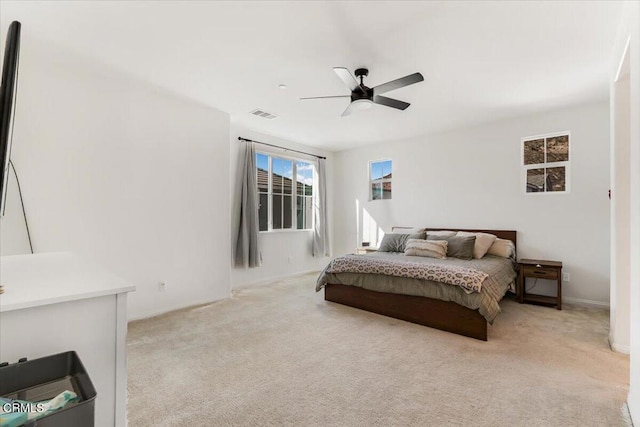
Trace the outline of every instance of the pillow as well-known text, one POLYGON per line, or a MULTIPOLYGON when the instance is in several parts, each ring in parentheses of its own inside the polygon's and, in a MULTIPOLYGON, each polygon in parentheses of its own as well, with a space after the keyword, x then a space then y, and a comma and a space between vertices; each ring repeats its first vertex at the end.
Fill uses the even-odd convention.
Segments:
POLYGON ((445 240, 448 242, 447 251, 447 257, 452 257, 467 260, 473 259, 476 236, 454 236, 448 237, 436 235, 427 235, 427 240, 445 240))
POLYGON ((385 234, 378 248, 378 252, 404 252, 407 240, 412 239, 420 239, 424 240, 426 236, 424 232, 417 234, 405 234, 393 233, 385 234))
POLYGON ((410 256, 418 256, 442 259, 446 257, 448 242, 445 240, 427 240, 409 239, 406 244, 405 255, 410 256))
POLYGON ((426 229, 422 228, 404 227, 399 227, 395 226, 397 227, 392 227, 392 233, 407 234, 417 234, 424 233, 426 229))
POLYGON ((456 234, 461 237, 468 236, 476 236, 474 247, 474 258, 479 259, 483 257, 494 242, 497 238, 496 236, 491 234, 485 233, 473 233, 460 231, 456 234))
POLYGON ((504 239, 497 238, 493 243, 487 252, 489 254, 498 256, 506 258, 515 258, 515 247, 512 241, 504 239))
POLYGON ((456 236, 456 232, 455 231, 441 230, 437 230, 435 231, 427 231, 427 236, 436 236, 449 237, 456 236))

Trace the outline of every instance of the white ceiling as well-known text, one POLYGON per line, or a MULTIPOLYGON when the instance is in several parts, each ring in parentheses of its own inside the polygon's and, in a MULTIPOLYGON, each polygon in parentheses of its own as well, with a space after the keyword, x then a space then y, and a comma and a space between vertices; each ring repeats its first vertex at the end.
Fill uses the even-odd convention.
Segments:
POLYGON ((607 98, 610 55, 622 8, 620 2, 488 2, 217 2, 123 1, 101 2, 12 2, 0 1, 2 37, 11 20, 21 20, 25 34, 96 60, 161 87, 230 113, 234 122, 268 134, 327 149, 339 150, 367 144, 411 137, 607 98), (405 112, 380 106, 346 117, 340 117, 349 99, 299 101, 299 97, 350 93, 331 69, 341 65, 351 70, 364 65, 371 71, 365 82, 369 87, 419 71, 426 81, 384 95, 412 103, 405 112), (248 113, 258 107, 280 116, 275 120, 260 119, 248 113), (278 84, 287 84, 288 90, 277 89, 278 84))

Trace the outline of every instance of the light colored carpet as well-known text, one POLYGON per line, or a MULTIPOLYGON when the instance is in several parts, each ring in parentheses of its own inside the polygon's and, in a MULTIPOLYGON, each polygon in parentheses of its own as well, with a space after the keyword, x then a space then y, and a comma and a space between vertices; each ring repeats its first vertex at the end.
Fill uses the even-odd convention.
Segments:
POLYGON ((232 299, 130 323, 128 343, 128 417, 130 426, 186 425, 209 426, 442 426, 629 426, 624 407, 628 386, 628 357, 612 352, 607 345, 608 311, 567 306, 563 311, 505 300, 495 325, 489 329, 489 342, 483 342, 324 301, 322 293, 314 293, 314 274, 236 292, 232 299))

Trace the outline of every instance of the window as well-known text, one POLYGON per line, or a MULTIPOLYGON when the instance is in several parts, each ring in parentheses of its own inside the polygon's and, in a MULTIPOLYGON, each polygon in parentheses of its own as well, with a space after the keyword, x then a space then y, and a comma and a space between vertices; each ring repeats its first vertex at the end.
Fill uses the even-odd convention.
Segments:
POLYGON ((376 200, 391 199, 392 191, 392 160, 382 160, 380 161, 374 161, 370 162, 369 172, 370 188, 370 200, 376 200))
POLYGON ((296 161, 296 193, 297 197, 296 204, 296 225, 297 229, 313 229, 313 224, 312 222, 313 218, 312 212, 313 206, 313 164, 301 161, 296 161))
POLYGON ((257 152, 256 157, 257 178, 259 199, 259 231, 265 231, 295 229, 301 230, 312 229, 313 225, 312 209, 313 205, 313 177, 314 167, 312 163, 294 159, 289 159, 257 152))
POLYGON ((569 147, 570 135, 568 131, 554 134, 522 138, 522 146, 523 170, 526 193, 560 193, 569 191, 569 147))

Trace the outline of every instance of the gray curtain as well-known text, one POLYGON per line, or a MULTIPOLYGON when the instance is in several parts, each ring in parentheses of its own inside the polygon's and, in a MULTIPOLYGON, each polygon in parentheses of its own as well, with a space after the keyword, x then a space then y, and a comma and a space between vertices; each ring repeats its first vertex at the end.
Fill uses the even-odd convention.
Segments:
POLYGON ((235 245, 235 265, 238 267, 257 267, 261 265, 261 255, 258 246, 259 221, 258 216, 258 201, 256 171, 256 157, 254 143, 252 142, 242 141, 241 156, 244 160, 242 163, 242 170, 238 185, 238 190, 240 199, 239 220, 238 228, 235 245))
POLYGON ((318 181, 315 190, 317 195, 315 199, 313 212, 314 218, 314 228, 312 253, 314 257, 330 256, 329 233, 327 222, 326 172, 325 167, 325 159, 318 159, 317 170, 317 175, 318 181))

